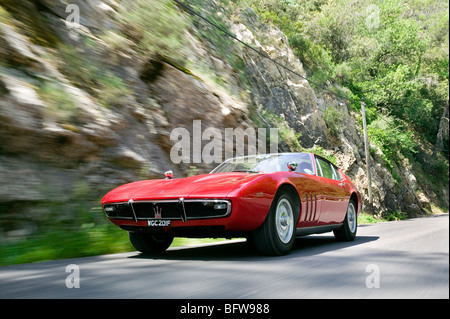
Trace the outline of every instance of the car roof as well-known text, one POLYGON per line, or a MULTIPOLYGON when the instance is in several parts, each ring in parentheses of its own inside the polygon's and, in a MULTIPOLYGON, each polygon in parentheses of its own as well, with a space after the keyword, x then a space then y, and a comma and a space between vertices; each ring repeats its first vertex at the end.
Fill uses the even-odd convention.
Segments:
POLYGON ((234 159, 244 158, 256 156, 262 156, 281 155, 293 155, 308 154, 312 154, 316 156, 316 155, 320 157, 320 156, 311 152, 284 152, 282 153, 274 153, 260 154, 248 155, 240 156, 229 158, 224 161, 226 161, 234 159))

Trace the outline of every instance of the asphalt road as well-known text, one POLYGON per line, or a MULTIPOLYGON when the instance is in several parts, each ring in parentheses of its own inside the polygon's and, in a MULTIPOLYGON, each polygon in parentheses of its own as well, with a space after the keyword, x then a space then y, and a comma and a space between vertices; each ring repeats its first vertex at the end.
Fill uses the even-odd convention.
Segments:
POLYGON ((166 298, 197 299, 224 298, 229 299, 296 298, 449 298, 449 214, 430 217, 369 225, 359 227, 357 239, 349 243, 336 242, 331 233, 298 238, 291 254, 280 257, 264 257, 253 251, 241 240, 229 241, 225 244, 186 248, 171 248, 161 257, 148 257, 135 252, 11 266, 0 268, 0 298, 166 298))

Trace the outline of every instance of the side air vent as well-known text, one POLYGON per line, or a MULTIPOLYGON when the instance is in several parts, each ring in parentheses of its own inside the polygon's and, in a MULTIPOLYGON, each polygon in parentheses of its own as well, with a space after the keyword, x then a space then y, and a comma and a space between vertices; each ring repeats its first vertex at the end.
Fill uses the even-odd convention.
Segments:
POLYGON ((315 221, 318 216, 317 215, 317 197, 316 195, 306 194, 305 197, 305 221, 315 221))

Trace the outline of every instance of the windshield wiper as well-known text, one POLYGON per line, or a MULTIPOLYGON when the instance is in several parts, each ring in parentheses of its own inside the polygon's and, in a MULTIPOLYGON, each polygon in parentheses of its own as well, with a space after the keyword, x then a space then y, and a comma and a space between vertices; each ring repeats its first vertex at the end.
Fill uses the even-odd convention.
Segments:
POLYGON ((253 173, 259 173, 258 171, 248 170, 234 170, 231 172, 238 172, 253 173))

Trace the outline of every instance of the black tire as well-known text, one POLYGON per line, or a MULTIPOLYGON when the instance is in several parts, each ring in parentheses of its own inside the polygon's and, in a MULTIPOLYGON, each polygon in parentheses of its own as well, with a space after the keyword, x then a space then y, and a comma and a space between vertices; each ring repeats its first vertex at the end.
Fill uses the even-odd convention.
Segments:
POLYGON ((264 223, 252 233, 253 242, 258 251, 265 255, 274 256, 287 254, 293 246, 295 240, 296 228, 298 217, 298 213, 295 207, 294 202, 289 193, 285 191, 280 191, 275 197, 264 223))
POLYGON ((342 226, 338 229, 333 231, 335 238, 339 241, 352 241, 355 239, 357 230, 357 224, 356 205, 353 200, 350 200, 347 209, 346 215, 342 226))
POLYGON ((167 249, 171 244, 174 238, 171 234, 154 234, 135 232, 129 232, 129 237, 132 244, 135 249, 143 253, 161 253, 167 250, 167 249))

